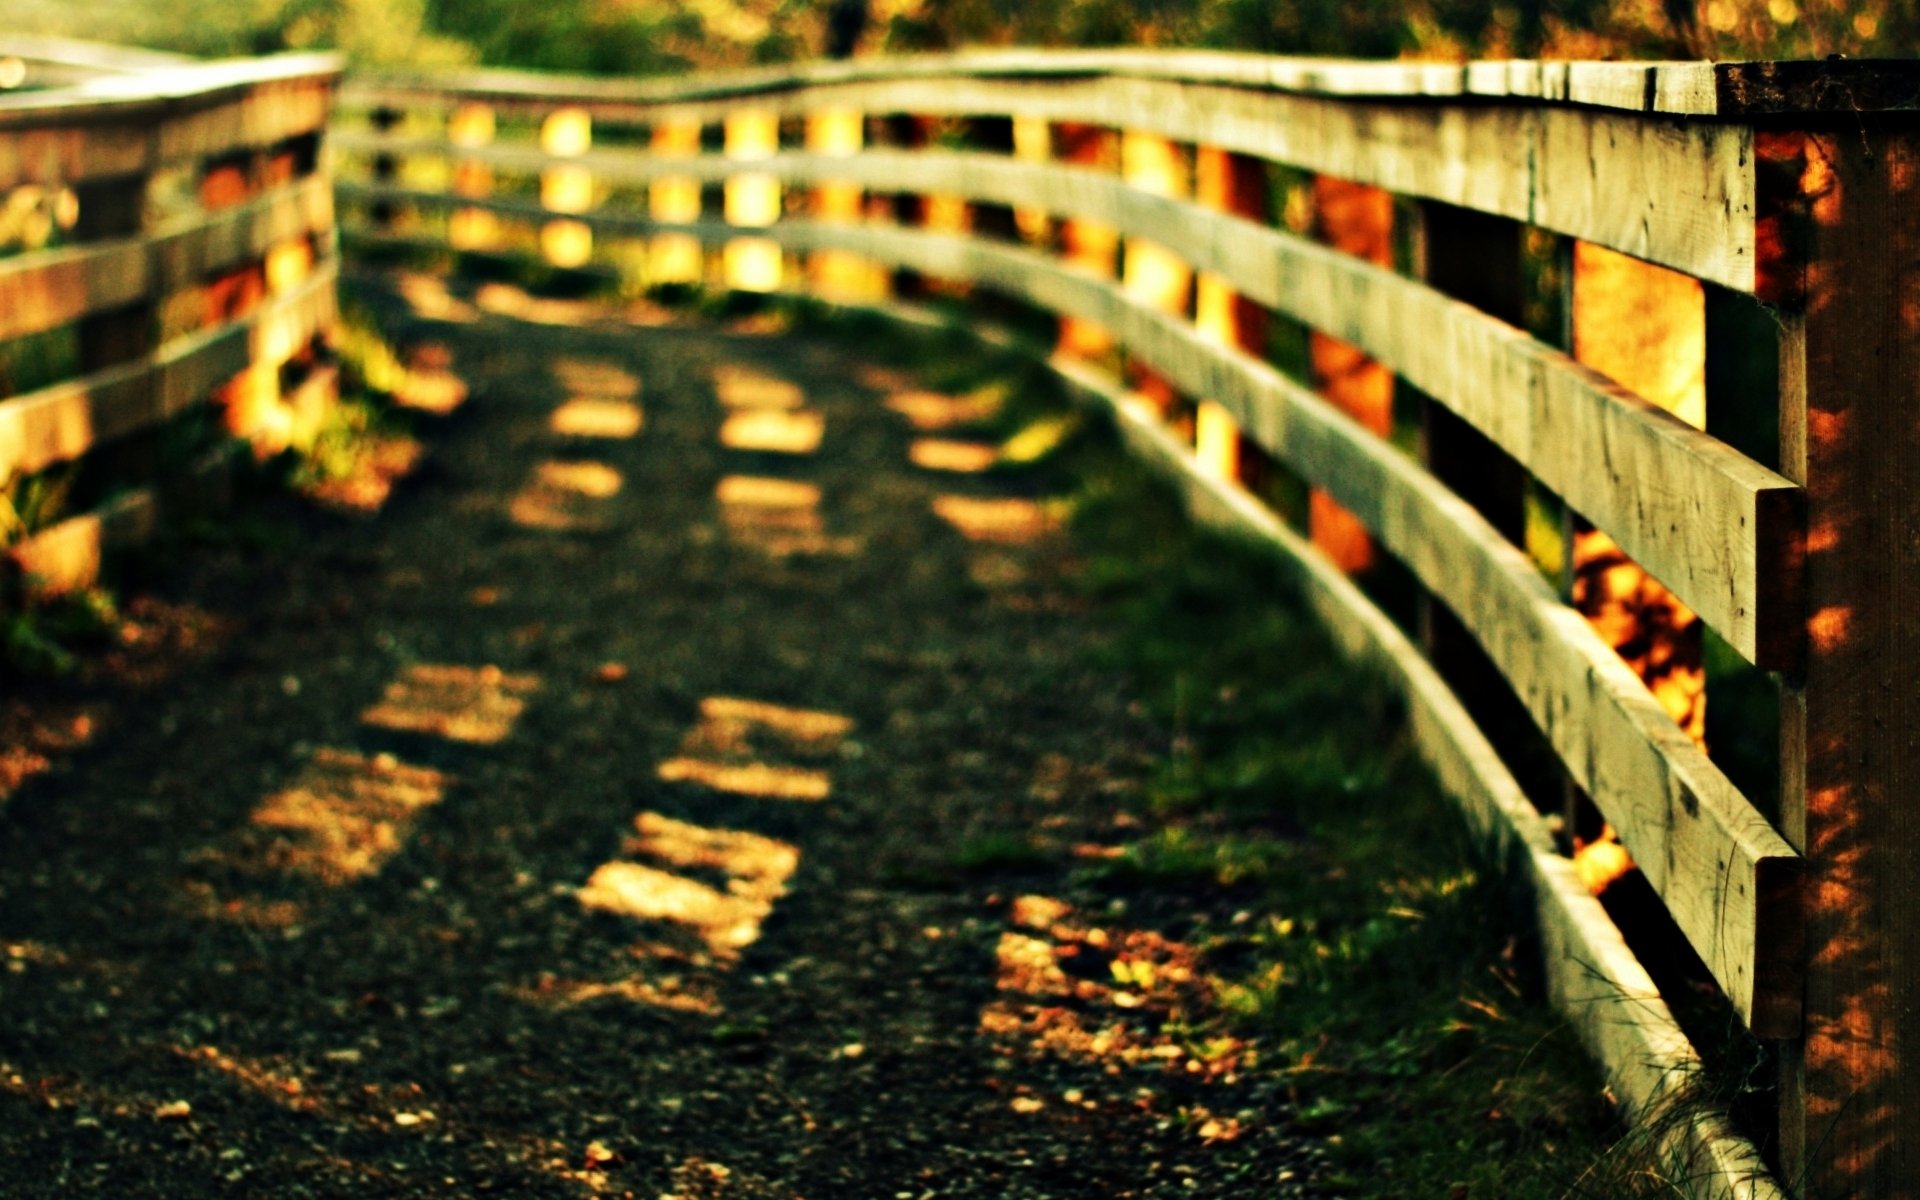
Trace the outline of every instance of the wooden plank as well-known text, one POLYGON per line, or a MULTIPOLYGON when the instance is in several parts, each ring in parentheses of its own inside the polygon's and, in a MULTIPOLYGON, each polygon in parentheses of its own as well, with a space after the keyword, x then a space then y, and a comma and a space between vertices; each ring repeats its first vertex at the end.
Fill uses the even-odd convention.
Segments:
MULTIPOLYGON (((1182 322, 1132 305, 1113 284, 1065 268, 1026 249, 882 228, 824 226, 791 221, 768 232, 795 249, 844 248, 917 270, 1003 288, 1056 311, 1099 322, 1123 333, 1122 340, 1189 391, 1219 400, 1252 436, 1355 512, 1468 626, 1502 670, 1575 778, 1594 796, 1744 1020, 1797 990, 1790 963, 1767 961, 1767 976, 1754 975, 1757 943, 1790 944, 1797 931, 1796 855, 1666 715, 1638 679, 1577 615, 1562 604, 1521 553, 1415 465, 1265 365, 1211 344, 1182 322)), ((642 218, 606 216, 609 229, 657 233, 662 226, 642 218)), ((718 222, 678 227, 714 243, 733 234, 718 222)))
POLYGON ((348 96, 353 104, 407 103, 473 93, 524 103, 565 103, 586 99, 638 108, 676 102, 735 99, 772 92, 855 82, 947 76, 1028 79, 1100 75, 1265 89, 1329 98, 1541 101, 1684 117, 1909 111, 1920 106, 1920 69, 1907 60, 1841 60, 1757 63, 1501 61, 1460 64, 1275 57, 1248 53, 1155 48, 1131 50, 991 50, 733 72, 704 72, 695 77, 638 82, 496 70, 433 74, 391 73, 356 81, 348 96))
POLYGON ((8 548, 5 553, 31 596, 61 596, 93 587, 99 580, 105 552, 141 542, 152 536, 157 516, 157 501, 151 489, 138 489, 118 496, 92 512, 72 517, 37 533, 8 548))
POLYGON ((65 325, 89 314, 123 306, 198 282, 204 275, 256 259, 281 241, 331 229, 333 214, 331 181, 315 176, 212 215, 197 215, 173 222, 143 239, 122 239, 38 252, 0 261, 0 340, 65 325))
POLYGON ((328 75, 319 78, 261 84, 240 95, 166 119, 156 131, 156 157, 162 164, 196 161, 238 150, 264 147, 324 128, 331 114, 332 80, 328 75))
MULTIPOLYGON (((1746 657, 1770 668, 1794 660, 1801 630, 1793 580, 1800 529, 1798 489, 1789 481, 1510 326, 1418 284, 1276 229, 1169 198, 1140 193, 1101 173, 980 155, 870 152, 848 160, 784 154, 764 161, 769 172, 805 183, 836 177, 879 190, 902 187, 951 188, 973 198, 1038 203, 1058 213, 1150 236, 1252 298, 1362 349, 1465 418, 1619 543, 1746 657)), ((676 160, 664 168, 635 157, 594 157, 594 171, 626 181, 660 169, 698 178, 721 178, 724 164, 710 157, 676 160)), ((428 194, 405 193, 409 203, 443 203, 428 194)), ((371 195, 347 184, 341 194, 371 195)))
POLYGON ((1605 1072, 1628 1115, 1646 1119, 1667 1164, 1700 1195, 1733 1200, 1786 1200, 1752 1143, 1733 1131, 1723 1113, 1705 1109, 1674 1119, 1702 1065, 1650 979, 1605 913, 1554 847, 1545 823, 1453 693, 1397 626, 1349 579, 1250 495, 1209 472, 1148 410, 1084 364, 1056 357, 1050 364, 1077 397, 1111 415, 1131 451, 1166 474, 1182 489, 1196 518, 1254 538, 1275 550, 1342 651, 1372 666, 1406 698, 1407 735, 1482 842, 1502 861, 1519 863, 1532 888, 1550 997, 1571 1022, 1605 1072))
POLYGON ((196 61, 188 56, 150 49, 55 36, 11 32, 0 35, 0 55, 8 55, 36 62, 59 64, 98 73, 139 71, 187 65, 196 61))
POLYGON ((27 184, 55 186, 95 179, 112 179, 144 174, 152 160, 150 133, 140 125, 132 123, 11 129, 0 127, 0 192, 27 184))
POLYGON ((1809 862, 1808 966, 1804 1037, 1783 1054, 1782 1155, 1810 1197, 1920 1196, 1920 910, 1913 881, 1920 876, 1920 813, 1913 801, 1920 765, 1914 733, 1920 714, 1920 627, 1912 617, 1920 597, 1920 491, 1912 482, 1920 435, 1913 416, 1920 393, 1920 359, 1913 265, 1920 256, 1920 138, 1908 130, 1850 126, 1801 138, 1788 201, 1802 216, 1806 307, 1782 322, 1780 357, 1782 470, 1807 488, 1807 657, 1803 675, 1789 676, 1782 698, 1781 823, 1809 862))
POLYGON ((242 371, 261 363, 277 368, 317 333, 331 325, 337 314, 337 258, 317 264, 310 279, 295 291, 270 301, 226 326, 170 342, 156 354, 154 388, 160 417, 171 416, 204 399, 207 394, 242 371))
POLYGON ((345 61, 337 54, 292 54, 192 63, 178 67, 105 75, 59 90, 0 95, 0 132, 111 124, 136 124, 148 127, 170 116, 190 113, 255 90, 271 91, 273 85, 337 80, 345 61))
POLYGON ((1668 717, 1638 679, 1577 614, 1563 606, 1524 556, 1471 509, 1403 456, 1264 363, 1208 342, 1183 322, 1132 303, 1111 283, 1073 272, 1025 249, 877 228, 820 227, 793 223, 771 232, 799 248, 840 246, 917 269, 1003 288, 1046 307, 1098 321, 1119 332, 1123 342, 1187 390, 1220 401, 1253 437, 1357 514, 1473 632, 1519 694, 1566 765, 1615 824, 1649 880, 1744 1019, 1798 987, 1788 964, 1767 962, 1774 976, 1755 978, 1756 946, 1765 939, 1790 938, 1797 929, 1796 855, 1668 717))
MULTIPOLYGON (((831 107, 931 115, 1024 117, 1116 127, 1239 152, 1419 198, 1437 200, 1523 221, 1647 259, 1743 292, 1755 290, 1754 134, 1743 126, 1554 106, 1386 104, 1123 76, 1004 80, 956 75, 839 83, 768 95, 762 102, 789 117, 831 107)), ((736 101, 729 99, 672 104, 649 111, 651 119, 718 121, 736 101)))
POLYGON ((150 355, 38 391, 0 401, 0 473, 29 472, 78 457, 93 447, 154 425, 193 402, 252 363, 258 355, 270 355, 306 339, 332 321, 337 261, 323 263, 301 289, 221 328, 172 341, 150 355))

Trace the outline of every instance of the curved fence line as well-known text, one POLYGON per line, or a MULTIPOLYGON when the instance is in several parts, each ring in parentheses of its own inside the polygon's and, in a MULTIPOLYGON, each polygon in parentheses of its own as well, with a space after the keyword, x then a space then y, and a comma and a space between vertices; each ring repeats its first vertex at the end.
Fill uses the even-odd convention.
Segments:
MULTIPOLYGON (((1920 497, 1903 480, 1920 435, 1899 417, 1920 385, 1905 264, 1920 258, 1920 72, 1909 63, 1361 64, 1208 53, 1011 51, 818 66, 636 83, 494 72, 358 80, 347 91, 348 208, 372 216, 355 237, 544 253, 560 265, 587 263, 598 238, 645 279, 806 290, 857 303, 874 298, 872 265, 1016 296, 1062 317, 1063 347, 1117 347, 1146 396, 1120 404, 1121 424, 1149 457, 1179 462, 1201 509, 1234 513, 1294 558, 1341 636, 1400 665, 1418 739, 1477 825, 1529 849, 1556 990, 1637 1109, 1692 1059, 1662 1007, 1604 1007, 1603 994, 1646 995, 1568 881, 1567 837, 1582 845, 1604 817, 1741 1020, 1783 1048, 1780 1160, 1815 1195, 1900 1194, 1906 1143, 1920 1144, 1920 1089, 1891 1038, 1858 1039, 1861 1021, 1920 1040, 1895 964, 1920 944, 1920 910, 1905 896, 1906 864, 1920 849, 1896 799, 1920 761, 1867 695, 1920 711, 1920 655, 1908 651, 1897 599, 1920 560, 1878 532, 1920 523, 1920 497), (1699 721, 1729 669, 1779 695, 1777 715, 1714 737, 1778 742, 1777 783, 1743 770, 1744 796, 1699 721), (1536 778, 1520 803, 1510 733, 1489 741, 1488 676, 1515 697, 1576 791, 1564 814, 1536 778), (1362 569, 1379 551, 1421 584, 1419 639, 1392 629, 1332 564, 1362 569), (1300 533, 1246 488, 1278 470, 1311 491, 1300 533), (1703 628, 1750 665, 1701 664, 1703 628), (1438 668, 1475 706, 1438 693, 1438 668)), ((1716 1160, 1717 1195, 1764 1192, 1738 1153, 1716 1160)), ((1086 367, 1055 359, 1081 391, 1099 391, 1086 367)))
MULTIPOLYGON (((331 55, 306 55, 212 63, 26 39, 0 39, 0 54, 56 53, 56 66, 92 74, 66 86, 0 96, 0 195, 13 193, 48 215, 26 245, 0 246, 0 353, 7 368, 0 380, 0 485, 52 471, 72 473, 102 450, 156 437, 197 407, 212 407, 228 429, 267 451, 315 433, 338 387, 325 345, 335 323, 338 262, 332 187, 322 146, 342 61, 331 55)), ((9 530, 4 555, 7 594, 69 592, 95 582, 105 549, 146 537, 167 502, 191 508, 222 492, 229 448, 202 434, 199 458, 150 478, 114 479, 99 507, 32 528, 9 530)))

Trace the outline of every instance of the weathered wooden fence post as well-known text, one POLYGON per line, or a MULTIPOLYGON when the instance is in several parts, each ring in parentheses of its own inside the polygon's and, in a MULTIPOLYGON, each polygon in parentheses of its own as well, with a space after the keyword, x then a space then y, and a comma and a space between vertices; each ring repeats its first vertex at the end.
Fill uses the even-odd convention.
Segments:
POLYGON ((1789 1046, 1783 1066, 1783 1152, 1786 1174, 1812 1200, 1920 1195, 1920 472, 1920 130, 1851 116, 1814 132, 1760 133, 1761 197, 1762 294, 1786 309, 1781 335, 1781 471, 1806 488, 1806 662, 1784 690, 1782 706, 1782 832, 1807 858, 1809 902, 1804 1037, 1789 1046))

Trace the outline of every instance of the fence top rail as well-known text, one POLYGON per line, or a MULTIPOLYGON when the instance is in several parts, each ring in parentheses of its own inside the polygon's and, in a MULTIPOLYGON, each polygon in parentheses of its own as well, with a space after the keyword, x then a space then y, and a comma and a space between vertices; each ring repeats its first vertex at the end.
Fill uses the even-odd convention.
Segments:
POLYGON ((523 102, 581 101, 645 105, 741 98, 835 84, 954 76, 1040 80, 1104 75, 1255 88, 1335 99, 1519 102, 1567 104, 1672 116, 1740 118, 1920 111, 1920 60, 1808 60, 1741 62, 1490 61, 1459 63, 1347 60, 1196 50, 1045 50, 1015 49, 829 62, 638 81, 494 69, 436 73, 384 72, 361 77, 361 97, 408 93, 523 102))
POLYGON ((186 65, 196 61, 189 56, 156 50, 45 35, 10 33, 0 35, 0 56, 7 56, 38 63, 102 73, 118 73, 186 65))
POLYGON ((60 88, 0 96, 0 131, 56 125, 128 120, 165 113, 176 108, 198 106, 265 85, 334 80, 344 71, 344 57, 329 53, 294 53, 267 57, 167 64, 156 68, 103 75, 60 88))

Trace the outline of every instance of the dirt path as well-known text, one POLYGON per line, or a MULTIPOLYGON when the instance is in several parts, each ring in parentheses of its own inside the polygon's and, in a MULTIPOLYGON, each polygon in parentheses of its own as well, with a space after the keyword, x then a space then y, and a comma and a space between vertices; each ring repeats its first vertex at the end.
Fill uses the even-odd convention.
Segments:
POLYGON ((1203 1001, 1177 923, 1067 882, 1072 857, 1010 854, 1033 829, 1087 856, 1120 839, 1145 755, 1164 739, 1131 711, 1125 683, 1088 666, 1099 631, 1062 579, 1072 564, 1043 510, 1005 481, 912 464, 913 423, 942 415, 904 379, 850 367, 836 346, 797 338, 663 329, 604 334, 490 318, 451 336, 454 359, 476 394, 438 441, 432 465, 374 522, 306 522, 293 545, 202 551, 144 613, 193 647, 169 677, 101 701, 93 741, 0 808, 0 1191, 9 1196, 1119 1197, 1305 1195, 1313 1156, 1281 1131, 1272 1085, 1237 1076, 1232 1044, 1201 1054, 1179 1038, 1182 1014, 1203 1001))

